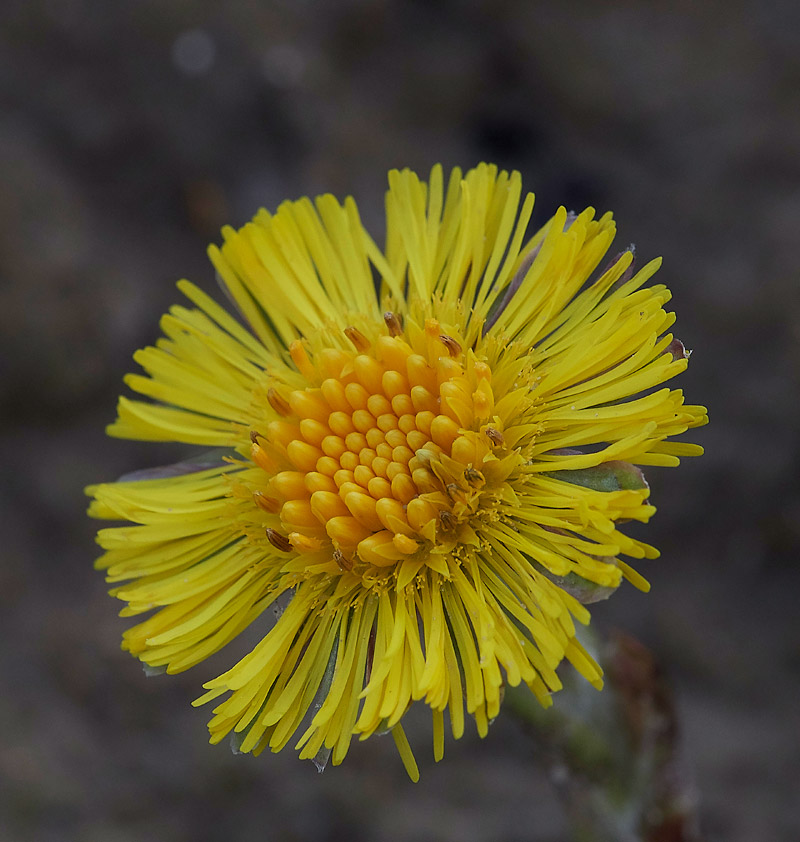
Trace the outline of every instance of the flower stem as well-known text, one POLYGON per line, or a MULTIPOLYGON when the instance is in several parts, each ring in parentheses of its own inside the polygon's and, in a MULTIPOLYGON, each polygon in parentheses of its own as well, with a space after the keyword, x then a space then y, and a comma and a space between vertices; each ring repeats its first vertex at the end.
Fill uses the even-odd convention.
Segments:
POLYGON ((576 675, 564 675, 565 686, 553 707, 544 710, 524 688, 507 688, 504 709, 513 712, 532 739, 564 803, 574 842, 700 842, 694 793, 677 758, 677 721, 671 691, 652 653, 634 639, 616 632, 600 648, 595 641, 583 639, 588 648, 599 649, 599 660, 606 673, 606 687, 599 693, 576 675))

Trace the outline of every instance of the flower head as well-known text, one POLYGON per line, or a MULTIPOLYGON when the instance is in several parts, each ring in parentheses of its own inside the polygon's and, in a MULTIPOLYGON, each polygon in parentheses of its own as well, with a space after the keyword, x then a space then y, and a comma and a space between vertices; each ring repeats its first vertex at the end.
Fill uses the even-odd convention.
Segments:
POLYGON ((684 404, 682 392, 660 386, 687 367, 687 355, 672 333, 665 286, 644 286, 660 264, 654 260, 634 274, 632 248, 596 272, 616 233, 612 217, 561 210, 526 242, 534 196, 522 197, 521 177, 484 164, 463 175, 454 169, 446 186, 439 166, 425 185, 410 171, 389 173, 385 251, 363 229, 353 199, 286 202, 273 215, 263 210, 239 231, 223 229, 224 245, 208 253, 247 328, 188 281, 178 285, 194 307, 176 306, 160 322, 165 338, 134 355, 145 374, 128 375, 126 384, 153 402, 121 398, 111 436, 222 447, 200 464, 184 464, 157 478, 137 477, 90 488, 92 516, 133 523, 99 531, 100 560, 127 616, 150 614, 124 634, 123 646, 147 665, 178 673, 223 647, 271 607, 286 606, 254 649, 222 675, 207 682, 198 704, 217 700, 210 728, 212 743, 234 732, 239 751, 279 750, 292 740, 302 757, 341 762, 353 738, 391 729, 412 778, 417 769, 400 724, 412 701, 423 701, 433 712, 434 756, 442 757, 446 710, 454 738, 463 733, 466 707, 482 736, 500 708, 504 684, 526 684, 544 705, 561 685, 555 669, 565 657, 598 688, 602 672, 575 637, 574 621, 589 621, 584 602, 609 594, 625 577, 642 590, 648 585, 621 557, 654 558, 655 549, 620 532, 616 524, 653 515, 640 465, 671 465, 701 449, 667 439, 706 422, 705 409, 684 404))

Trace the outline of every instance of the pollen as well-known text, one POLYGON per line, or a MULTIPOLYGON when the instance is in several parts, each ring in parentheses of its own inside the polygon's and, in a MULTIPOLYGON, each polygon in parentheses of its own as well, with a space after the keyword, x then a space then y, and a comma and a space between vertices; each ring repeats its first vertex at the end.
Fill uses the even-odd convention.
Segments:
POLYGON ((283 535, 271 530, 268 540, 279 549, 289 546, 299 555, 327 548, 341 570, 367 572, 372 568, 393 568, 403 559, 414 558, 423 566, 436 546, 452 547, 459 539, 462 527, 486 504, 485 460, 495 461, 504 439, 488 419, 494 404, 489 365, 463 350, 463 341, 443 331, 436 319, 427 319, 421 329, 406 332, 395 315, 388 312, 372 337, 352 325, 343 330, 346 350, 325 348, 310 357, 305 348, 294 346, 290 354, 309 386, 283 394, 274 386, 267 389, 268 403, 275 417, 260 430, 251 432, 253 461, 268 473, 266 489, 255 501, 263 507, 277 498, 283 535))

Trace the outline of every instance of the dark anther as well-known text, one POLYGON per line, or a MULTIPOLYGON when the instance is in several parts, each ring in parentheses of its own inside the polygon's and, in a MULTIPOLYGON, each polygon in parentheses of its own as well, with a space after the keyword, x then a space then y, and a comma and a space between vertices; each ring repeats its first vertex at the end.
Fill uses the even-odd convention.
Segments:
POLYGON ((253 444, 258 444, 259 435, 255 430, 251 430, 249 434, 250 439, 253 444))
POLYGON ((400 315, 389 311, 383 314, 384 321, 391 336, 397 336, 401 335, 403 330, 402 319, 400 315))
POLYGON ((257 505, 264 510, 270 513, 275 514, 279 512, 281 507, 280 503, 275 499, 265 494, 259 490, 253 491, 253 498, 257 505))
POLYGON ((344 329, 344 333, 358 351, 363 352, 370 348, 370 342, 358 329, 353 326, 349 326, 344 329))
POLYGON ((272 528, 266 528, 266 535, 271 544, 277 549, 282 552, 291 552, 292 548, 291 544, 288 538, 282 535, 272 528))
POLYGON ((465 469, 464 476, 465 480, 471 487, 475 488, 482 487, 485 483, 485 479, 482 473, 477 470, 473 467, 469 467, 465 469))
POLYGON ((271 406, 279 415, 286 416, 291 415, 291 409, 288 403, 274 388, 270 387, 266 395, 271 406))
POLYGON ((449 335, 441 334, 438 339, 444 344, 451 358, 456 358, 462 354, 462 347, 458 341, 449 335))
POLYGON ((456 524, 455 518, 451 512, 447 510, 443 510, 439 515, 439 519, 441 527, 444 531, 451 531, 455 528, 456 524))
POLYGON ((494 446, 498 447, 504 445, 505 441, 503 434, 498 430, 492 427, 487 427, 485 431, 487 437, 494 446))
POLYGON ((340 569, 347 571, 352 570, 353 564, 352 560, 345 557, 339 548, 334 548, 333 553, 333 557, 340 569))

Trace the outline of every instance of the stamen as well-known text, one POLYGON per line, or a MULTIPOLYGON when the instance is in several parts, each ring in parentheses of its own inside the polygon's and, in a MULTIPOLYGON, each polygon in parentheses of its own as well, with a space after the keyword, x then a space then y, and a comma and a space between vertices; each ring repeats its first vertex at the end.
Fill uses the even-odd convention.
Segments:
POLYGON ((371 344, 367 338, 356 328, 353 326, 349 326, 344 329, 344 332, 347 337, 353 344, 357 351, 364 352, 370 348, 371 344))
POLYGON ((485 479, 482 473, 481 473, 471 466, 464 471, 464 478, 469 485, 474 488, 479 488, 485 486, 485 479))
POLYGON ((288 538, 282 535, 272 528, 266 528, 266 535, 271 544, 277 549, 282 552, 288 553, 291 552, 292 546, 288 538))
POLYGON ((266 495, 261 490, 256 490, 253 494, 253 499, 260 508, 269 513, 274 514, 278 513, 280 511, 281 505, 279 501, 266 495))
POLYGON ((503 434, 495 428, 491 427, 487 427, 484 432, 494 447, 499 447, 504 445, 505 441, 503 434))
POLYGON ((288 403, 273 387, 268 389, 267 396, 269 403, 278 415, 287 416, 291 414, 291 409, 288 403))
POLYGON ((400 564, 411 556, 441 570, 441 555, 429 554, 439 540, 450 541, 460 525, 477 512, 493 459, 492 450, 505 444, 501 431, 484 425, 494 410, 490 365, 472 357, 462 362, 464 351, 458 338, 442 333, 438 319, 429 318, 406 337, 400 315, 388 311, 383 317, 388 332, 372 343, 355 325, 343 330, 355 350, 317 348, 312 362, 299 339, 290 346, 290 354, 309 385, 284 394, 274 385, 267 390, 267 400, 278 417, 265 424, 265 433, 251 431, 252 460, 269 474, 267 487, 272 496, 254 491, 255 505, 280 519, 284 531, 267 530, 268 541, 281 552, 310 553, 326 552, 341 571, 359 570, 366 579, 376 576, 375 568, 410 570, 400 564))
POLYGON ((439 519, 442 530, 447 532, 451 531, 455 528, 456 524, 455 518, 451 512, 445 509, 440 514, 439 519))
POLYGON ((316 371, 310 360, 303 344, 300 340, 295 340, 289 346, 289 352, 291 357, 301 374, 311 383, 316 375, 316 371))
POLYGON ((390 335, 396 337, 401 335, 403 331, 402 318, 400 315, 392 312, 385 312, 383 318, 390 335))
POLYGON ((268 474, 273 475, 278 469, 278 465, 276 461, 270 454, 257 444, 251 445, 251 457, 252 461, 268 474))
POLYGON ((349 571, 353 569, 353 561, 345 556, 339 548, 334 547, 333 552, 333 556, 334 560, 341 569, 345 571, 349 571))
POLYGON ((445 334, 440 334, 439 339, 445 347, 452 358, 458 358, 462 353, 462 347, 459 342, 452 337, 445 334))

